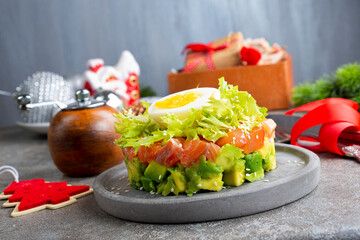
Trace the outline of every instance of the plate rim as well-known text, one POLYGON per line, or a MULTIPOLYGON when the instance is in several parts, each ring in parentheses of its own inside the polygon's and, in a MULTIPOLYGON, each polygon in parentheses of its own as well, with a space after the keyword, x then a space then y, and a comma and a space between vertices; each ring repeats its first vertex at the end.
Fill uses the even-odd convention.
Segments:
MULTIPOLYGON (((161 196, 153 199, 149 198, 136 198, 124 195, 117 195, 112 193, 105 189, 105 186, 102 184, 109 173, 118 169, 126 170, 125 164, 118 165, 105 171, 95 178, 93 185, 96 200, 99 206, 107 213, 123 219, 136 221, 136 220, 127 218, 126 216, 119 216, 111 213, 104 209, 98 201, 102 199, 106 199, 110 201, 115 201, 119 204, 129 204, 130 200, 135 205, 140 205, 145 204, 151 206, 159 205, 160 206, 170 206, 176 204, 190 204, 195 202, 208 201, 215 201, 221 199, 231 198, 245 196, 251 196, 251 194, 257 194, 258 192, 267 191, 275 186, 280 186, 300 179, 314 171, 318 171, 318 177, 313 187, 312 187, 301 196, 292 201, 295 201, 313 191, 318 184, 320 176, 320 159, 316 154, 306 149, 296 146, 280 143, 276 143, 275 146, 282 149, 282 151, 296 151, 306 155, 304 156, 309 159, 308 163, 304 166, 296 176, 290 175, 267 184, 261 188, 257 188, 241 189, 241 186, 237 187, 234 187, 228 191, 210 192, 198 193, 191 197, 187 197, 186 195, 178 196, 169 196, 165 197, 161 196)), ((267 209, 268 210, 285 205, 281 203, 281 205, 267 209)), ((183 221, 175 221, 172 223, 179 223, 183 221)), ((161 222, 151 221, 154 223, 162 223, 161 222)), ((149 193, 144 191, 144 194, 151 194, 149 193)), ((291 201, 284 203, 286 204, 292 202, 291 201)), ((145 220, 141 222, 150 222, 145 220)), ((218 219, 210 219, 214 221, 218 219)), ((250 214, 257 213, 255 212, 250 214)))

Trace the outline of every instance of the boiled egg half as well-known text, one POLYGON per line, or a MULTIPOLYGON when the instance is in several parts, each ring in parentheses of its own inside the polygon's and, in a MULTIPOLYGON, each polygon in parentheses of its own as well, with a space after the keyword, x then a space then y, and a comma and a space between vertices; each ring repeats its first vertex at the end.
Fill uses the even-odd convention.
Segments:
POLYGON ((214 88, 196 88, 175 93, 162 98, 156 102, 152 103, 148 110, 149 114, 154 120, 160 124, 162 124, 161 117, 165 116, 167 113, 177 115, 181 121, 186 118, 191 115, 191 109, 201 109, 202 107, 207 105, 210 97, 214 97, 216 99, 220 99, 220 93, 218 89, 214 88))

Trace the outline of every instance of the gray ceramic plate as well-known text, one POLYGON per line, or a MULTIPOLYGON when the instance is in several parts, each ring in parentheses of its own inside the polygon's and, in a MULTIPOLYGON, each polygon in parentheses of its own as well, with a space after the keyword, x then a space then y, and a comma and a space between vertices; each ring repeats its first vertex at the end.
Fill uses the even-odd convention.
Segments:
POLYGON ((179 196, 163 196, 133 189, 128 184, 126 166, 122 164, 114 167, 104 172, 97 177, 93 185, 96 200, 99 206, 106 212, 116 217, 137 222, 158 223, 184 223, 217 220, 238 217, 257 213, 272 209, 286 204, 295 201, 311 192, 318 185, 320 174, 320 162, 317 155, 305 149, 285 144, 280 143, 276 145, 277 168, 265 174, 265 178, 251 183, 246 183, 238 187, 230 187, 217 192, 204 192, 198 193, 191 197, 183 195, 179 196))

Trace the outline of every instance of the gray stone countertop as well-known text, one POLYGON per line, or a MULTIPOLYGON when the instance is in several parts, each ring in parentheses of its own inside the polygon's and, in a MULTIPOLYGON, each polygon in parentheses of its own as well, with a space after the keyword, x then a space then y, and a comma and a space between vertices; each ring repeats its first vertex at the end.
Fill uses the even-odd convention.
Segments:
MULTIPOLYGON (((175 225, 167 224, 145 224, 126 221, 108 215, 98 207, 93 194, 79 199, 77 203, 55 210, 45 210, 15 218, 10 216, 13 208, 0 208, 0 239, 208 239, 334 239, 360 239, 360 164, 352 159, 342 158, 330 153, 319 154, 321 161, 321 176, 319 184, 313 192, 293 203, 266 212, 244 217, 219 221, 175 225)), ((43 178, 48 181, 66 181, 71 184, 92 184, 95 178, 72 178, 64 176, 53 163, 49 153, 46 137, 14 127, 0 128, 0 165, 11 165, 19 171, 20 179, 43 178)), ((0 192, 14 179, 10 174, 0 174, 0 192)))

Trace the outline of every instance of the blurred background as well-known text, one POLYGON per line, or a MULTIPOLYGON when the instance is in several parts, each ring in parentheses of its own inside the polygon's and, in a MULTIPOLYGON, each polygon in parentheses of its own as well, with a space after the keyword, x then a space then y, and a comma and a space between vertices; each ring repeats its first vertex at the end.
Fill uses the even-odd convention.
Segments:
MULTIPOLYGON (((325 74, 330 74, 340 65, 360 60, 360 49, 359 45, 360 33, 360 1, 354 0, 317 0, 290 1, 278 0, 269 1, 263 0, 242 1, 236 0, 190 0, 176 1, 156 0, 148 1, 134 0, 130 1, 120 0, 82 0, 70 1, 54 0, 50 1, 40 0, 0 0, 0 90, 14 92, 17 86, 36 71, 50 71, 65 76, 83 73, 86 69, 86 61, 91 58, 103 58, 106 65, 116 65, 122 50, 130 50, 141 67, 140 83, 151 86, 159 97, 168 94, 167 74, 172 69, 179 69, 183 67, 185 57, 180 54, 185 45, 192 42, 209 42, 225 36, 230 32, 241 31, 245 37, 255 38, 260 37, 287 47, 287 51, 292 55, 295 85, 318 78, 325 74)), ((0 96, 0 127, 16 124, 17 116, 15 101, 9 97, 0 96)))

